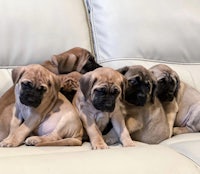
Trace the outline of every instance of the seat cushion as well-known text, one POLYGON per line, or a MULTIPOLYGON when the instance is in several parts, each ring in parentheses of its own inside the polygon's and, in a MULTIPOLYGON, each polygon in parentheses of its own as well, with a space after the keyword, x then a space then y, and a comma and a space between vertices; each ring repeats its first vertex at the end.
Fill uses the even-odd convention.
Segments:
POLYGON ((1 171, 4 171, 9 174, 13 173, 17 174, 28 173, 57 173, 62 174, 66 173, 81 174, 85 173, 90 174, 107 174, 111 173, 120 174, 124 173, 129 174, 135 173, 140 174, 148 173, 149 174, 175 174, 179 173, 184 174, 199 174, 200 170, 192 161, 179 154, 173 150, 167 147, 160 145, 139 145, 135 147, 125 148, 120 147, 122 146, 111 146, 110 149, 104 150, 91 150, 91 147, 89 143, 85 143, 82 147, 33 147, 12 148, 0 149, 0 154, 4 154, 6 150, 7 156, 1 155, 0 156, 1 171))
POLYGON ((200 145, 200 133, 190 133, 188 134, 184 134, 178 135, 166 140, 161 143, 163 145, 169 146, 171 148, 184 155, 195 162, 200 166, 200 153, 199 149, 200 145))

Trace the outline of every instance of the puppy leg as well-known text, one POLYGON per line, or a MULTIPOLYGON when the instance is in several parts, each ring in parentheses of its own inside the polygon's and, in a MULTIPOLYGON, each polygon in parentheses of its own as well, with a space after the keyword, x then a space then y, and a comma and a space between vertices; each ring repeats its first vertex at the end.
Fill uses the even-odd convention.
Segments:
POLYGON ((114 129, 112 128, 107 134, 103 136, 104 140, 108 145, 112 145, 115 144, 119 142, 119 139, 114 129))
POLYGON ((82 114, 80 114, 81 119, 83 123, 83 125, 89 137, 92 147, 92 149, 96 150, 97 149, 107 149, 108 147, 104 140, 101 132, 96 124, 95 119, 94 121, 93 115, 91 116, 90 117, 88 113, 87 117, 83 112, 82 114))
POLYGON ((173 134, 174 132, 174 136, 175 135, 186 133, 199 132, 200 130, 200 107, 199 105, 200 103, 196 103, 196 104, 192 106, 188 112, 188 113, 185 120, 186 120, 186 123, 184 127, 174 127, 173 134))
POLYGON ((39 123, 40 121, 40 117, 38 116, 30 117, 26 120, 20 126, 21 120, 14 116, 13 117, 11 124, 10 132, 7 138, 0 142, 0 147, 16 147, 22 144, 25 139, 35 128, 39 123))
POLYGON ((174 112, 176 113, 172 112, 167 114, 166 114, 169 127, 169 132, 170 130, 169 137, 169 138, 172 137, 173 133, 174 121, 175 123, 176 115, 178 113, 174 112))
POLYGON ((32 136, 28 138, 25 140, 25 144, 31 146, 78 146, 82 145, 81 137, 77 138, 65 138, 63 139, 54 133, 51 134, 42 136, 32 136))
POLYGON ((125 124, 125 121, 123 115, 122 116, 121 112, 115 112, 115 113, 111 118, 113 119, 111 119, 114 129, 116 132, 118 136, 120 141, 121 141, 122 145, 126 147, 135 146, 134 140, 133 142, 130 136, 129 132, 125 124))
POLYGON ((126 125, 128 130, 130 134, 142 128, 143 126, 143 124, 139 121, 132 117, 129 117, 126 121, 126 125))

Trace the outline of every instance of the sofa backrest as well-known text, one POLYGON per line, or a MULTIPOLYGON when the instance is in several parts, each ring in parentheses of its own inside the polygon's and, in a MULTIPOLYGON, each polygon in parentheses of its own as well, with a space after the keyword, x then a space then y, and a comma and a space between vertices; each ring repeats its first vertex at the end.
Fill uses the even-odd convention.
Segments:
POLYGON ((52 55, 59 54, 74 47, 82 47, 92 51, 91 41, 87 18, 85 11, 86 11, 83 0, 0 0, 0 83, 0 97, 12 84, 11 73, 11 69, 17 66, 25 65, 35 63, 40 63, 47 59, 51 59, 52 55))
POLYGON ((90 18, 96 55, 98 62, 105 66, 109 66, 114 68, 118 68, 126 65, 141 64, 148 68, 158 63, 165 63, 169 65, 177 71, 183 80, 191 84, 200 90, 200 79, 197 75, 200 69, 200 1, 196 0, 150 0, 101 0, 85 0, 85 4, 87 4, 88 14, 90 18))
POLYGON ((103 63, 115 60, 137 60, 160 61, 165 61, 169 63, 200 63, 200 38, 199 34, 200 28, 200 1, 196 0, 167 0, 138 0, 134 1, 126 0, 86 0, 88 7, 92 26, 95 45, 95 49, 99 63, 103 63))
POLYGON ((83 1, 79 0, 18 0, 20 1, 12 0, 0 0, 0 19, 1 23, 0 30, 0 68, 30 64, 31 63, 40 63, 44 60, 50 59, 52 55, 61 53, 67 50, 77 46, 85 48, 91 51, 91 45, 90 40, 89 31, 85 9, 83 1))

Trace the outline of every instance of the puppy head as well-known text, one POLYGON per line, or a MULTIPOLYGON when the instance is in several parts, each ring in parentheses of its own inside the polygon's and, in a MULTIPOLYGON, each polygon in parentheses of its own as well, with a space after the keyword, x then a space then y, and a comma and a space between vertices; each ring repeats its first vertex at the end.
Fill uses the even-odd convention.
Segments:
MULTIPOLYGON (((45 96, 51 96, 52 94, 52 97, 57 94, 60 88, 60 83, 58 79, 55 75, 40 65, 34 64, 32 65, 24 66, 13 69, 12 74, 12 78, 15 85, 15 90, 16 100, 17 102, 19 98, 19 101, 24 105, 36 108, 40 105, 42 101, 45 96)), ((49 101, 52 98, 48 98, 49 101)))
POLYGON ((82 74, 79 73, 74 71, 75 72, 67 73, 69 74, 58 75, 59 79, 60 77, 61 88, 60 86, 60 91, 68 100, 72 102, 73 99, 75 94, 76 94, 77 90, 79 87, 79 81, 82 75, 82 74))
POLYGON ((89 100, 96 109, 101 111, 104 112, 110 112, 114 111, 116 104, 123 96, 125 88, 127 82, 125 78, 118 72, 110 68, 102 68, 104 67, 96 69, 94 71, 84 74, 80 80, 80 88, 85 98, 85 100, 89 100))
POLYGON ((157 89, 156 94, 160 101, 164 102, 165 101, 169 101, 169 102, 173 100, 175 96, 176 98, 180 85, 180 80, 178 74, 168 66, 163 64, 159 64, 150 68, 150 71, 153 73, 157 80, 157 89))
POLYGON ((56 74, 65 74, 73 71, 77 71, 81 73, 85 73, 93 70, 99 67, 101 67, 95 60, 93 55, 87 50, 82 48, 76 47, 74 48, 69 50, 65 52, 58 55, 55 55, 53 56, 51 61, 47 61, 43 63, 43 66, 56 74))
POLYGON ((147 69, 142 66, 138 65, 134 65, 136 66, 128 66, 118 69, 119 72, 125 76, 125 77, 128 81, 128 86, 126 89, 125 96, 125 100, 129 103, 133 104, 137 106, 144 106, 147 102, 151 101, 150 102, 154 103, 155 94, 156 90, 156 81, 153 75, 147 69))

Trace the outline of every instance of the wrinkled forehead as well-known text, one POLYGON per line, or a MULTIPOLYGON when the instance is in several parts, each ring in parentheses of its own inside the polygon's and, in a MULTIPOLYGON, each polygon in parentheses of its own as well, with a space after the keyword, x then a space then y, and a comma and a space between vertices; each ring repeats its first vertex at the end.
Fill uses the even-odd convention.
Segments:
POLYGON ((22 80, 26 80, 39 82, 42 83, 46 83, 52 79, 52 78, 51 74, 46 71, 41 70, 40 68, 36 69, 31 68, 27 68, 23 74, 22 76, 22 80))
POLYGON ((121 84, 123 81, 123 77, 120 73, 111 71, 104 70, 106 71, 101 71, 99 74, 99 72, 94 74, 94 77, 92 78, 98 79, 98 83, 99 81, 101 84, 114 85, 112 84, 120 85, 121 85, 121 84))
POLYGON ((129 79, 138 77, 142 80, 144 81, 148 80, 152 80, 150 72, 146 69, 141 67, 131 67, 127 72, 125 75, 126 78, 129 79))

